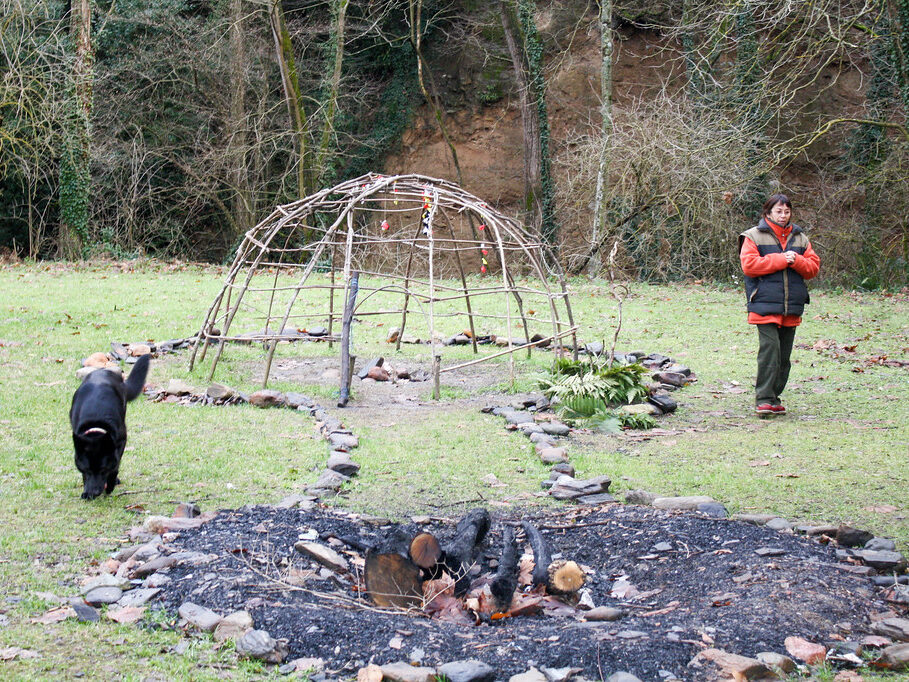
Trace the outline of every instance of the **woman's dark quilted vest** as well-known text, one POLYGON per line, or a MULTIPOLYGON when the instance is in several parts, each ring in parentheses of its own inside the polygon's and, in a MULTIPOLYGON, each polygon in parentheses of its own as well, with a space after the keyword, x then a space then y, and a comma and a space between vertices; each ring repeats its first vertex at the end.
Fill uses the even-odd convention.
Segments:
MULTIPOLYGON (((805 305, 811 301, 804 279, 792 267, 758 277, 745 277, 747 311, 762 315, 777 314, 802 316, 805 305)), ((762 217, 758 225, 742 233, 739 237, 739 247, 740 251, 745 238, 751 239, 755 244, 761 256, 784 252, 772 228, 771 228, 762 217)), ((803 256, 810 242, 799 226, 793 225, 786 250, 793 251, 803 256)))

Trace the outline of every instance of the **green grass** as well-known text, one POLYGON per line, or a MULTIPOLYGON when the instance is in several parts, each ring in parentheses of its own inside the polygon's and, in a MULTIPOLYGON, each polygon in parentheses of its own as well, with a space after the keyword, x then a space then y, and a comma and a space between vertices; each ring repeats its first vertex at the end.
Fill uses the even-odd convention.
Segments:
MULTIPOLYGON (((328 452, 308 415, 283 409, 183 407, 137 400, 129 409, 130 439, 119 487, 113 496, 85 503, 73 461, 67 414, 79 359, 116 341, 163 340, 194 334, 224 278, 224 269, 140 263, 125 268, 113 263, 70 266, 23 264, 0 267, 0 594, 0 611, 10 623, 0 629, 0 647, 20 646, 39 653, 39 658, 1 663, 4 679, 54 679, 103 674, 126 679, 256 679, 272 674, 198 638, 183 655, 167 653, 180 637, 172 631, 119 626, 112 623, 39 625, 29 622, 51 606, 35 593, 75 594, 75 582, 121 543, 126 530, 149 514, 170 514, 177 501, 194 500, 207 510, 275 501, 315 480, 328 452)), ((785 419, 758 421, 751 415, 757 337, 745 322, 741 291, 725 286, 656 286, 631 284, 618 349, 662 352, 694 368, 699 381, 677 394, 680 410, 658 426, 675 432, 641 440, 642 433, 578 437, 569 448, 579 475, 610 474, 614 489, 644 488, 663 494, 709 494, 734 511, 774 512, 792 519, 851 523, 897 540, 902 550, 908 549, 909 369, 865 364, 870 357, 909 360, 909 320, 907 295, 816 291, 795 343, 833 342, 832 349, 796 348, 785 419)), ((339 504, 378 515, 399 517, 409 514, 453 515, 469 504, 539 504, 539 482, 547 474, 524 437, 505 431, 497 417, 456 409, 442 413, 416 406, 405 418, 374 419, 354 409, 341 415, 362 439, 356 458, 364 467, 339 504), (506 485, 492 488, 481 481, 490 472, 506 485)), ((611 340, 618 310, 603 282, 572 281, 573 308, 582 341, 611 340)), ((403 347, 400 355, 381 342, 394 321, 367 317, 356 331, 357 354, 428 366, 432 354, 426 346, 403 347)), ((225 352, 214 379, 249 392, 261 382, 263 348, 231 346, 225 352)), ((501 373, 483 391, 529 390, 552 356, 537 352, 529 362, 519 354, 517 384, 511 386, 507 360, 496 360, 501 373)), ((190 372, 186 352, 154 361, 148 381, 161 384, 178 377, 202 388, 207 384, 208 361, 190 372)), ((301 356, 336 357, 326 343, 280 346, 276 360, 301 356)), ((303 392, 331 408, 336 392, 324 386, 275 382, 274 388, 303 392)), ((442 400, 462 400, 471 391, 442 377, 442 400)), ((469 347, 444 348, 444 363, 473 358, 469 347)))

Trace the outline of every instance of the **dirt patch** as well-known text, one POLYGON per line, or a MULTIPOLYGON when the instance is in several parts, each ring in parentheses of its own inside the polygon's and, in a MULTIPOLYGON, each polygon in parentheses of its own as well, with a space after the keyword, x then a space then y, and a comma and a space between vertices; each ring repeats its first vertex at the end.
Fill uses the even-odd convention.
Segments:
MULTIPOLYGON (((302 536, 335 546, 356 567, 359 553, 333 539, 352 535, 367 546, 391 531, 357 515, 317 508, 306 510, 259 506, 224 512, 199 528, 182 532, 169 543, 169 550, 199 552, 210 556, 205 564, 172 566, 158 602, 171 612, 188 600, 225 615, 245 608, 252 616, 256 627, 288 642, 291 658, 315 656, 325 659, 329 674, 351 674, 368 662, 420 661, 427 666, 470 658, 488 662, 502 679, 535 666, 580 668, 584 676, 597 680, 622 669, 646 679, 660 679, 663 670, 681 679, 696 679, 686 664, 702 649, 710 646, 749 656, 765 651, 785 652, 783 639, 794 634, 819 643, 839 639, 849 628, 852 640, 869 629, 870 617, 887 608, 867 579, 852 574, 837 562, 834 549, 812 540, 737 521, 618 504, 561 511, 496 514, 477 561, 481 573, 489 573, 500 552, 504 525, 532 518, 556 551, 586 567, 590 602, 623 610, 625 615, 615 622, 589 622, 584 610, 570 607, 467 626, 402 612, 375 609, 366 597, 356 568, 350 578, 315 571, 312 562, 293 549, 302 536), (397 637, 400 648, 390 644, 397 637)), ((452 532, 451 520, 434 519, 426 527, 441 538, 452 532)))

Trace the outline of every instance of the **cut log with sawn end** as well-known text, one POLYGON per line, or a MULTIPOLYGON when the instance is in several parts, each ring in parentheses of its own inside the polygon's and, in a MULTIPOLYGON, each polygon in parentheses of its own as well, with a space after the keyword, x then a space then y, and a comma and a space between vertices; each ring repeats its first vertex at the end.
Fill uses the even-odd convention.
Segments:
POLYGON ((364 573, 367 593, 376 604, 383 607, 418 608, 422 606, 423 594, 422 585, 426 575, 424 564, 428 563, 434 566, 441 552, 438 542, 430 533, 421 533, 415 536, 405 528, 396 527, 390 535, 367 552, 364 573))
POLYGON ((544 585, 550 594, 559 595, 574 594, 584 585, 586 577, 583 571, 577 563, 573 561, 560 560, 552 561, 551 556, 551 550, 539 530, 528 522, 523 522, 522 525, 533 552, 534 558, 534 569, 532 575, 533 586, 544 585))

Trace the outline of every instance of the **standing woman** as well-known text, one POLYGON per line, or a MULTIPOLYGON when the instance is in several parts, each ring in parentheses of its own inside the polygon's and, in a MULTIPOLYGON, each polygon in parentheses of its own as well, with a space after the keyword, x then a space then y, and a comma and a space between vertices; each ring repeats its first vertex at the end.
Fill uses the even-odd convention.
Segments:
POLYGON ((759 336, 758 366, 756 384, 756 414, 763 416, 785 414, 786 410, 779 398, 786 385, 791 367, 790 358, 796 327, 800 324, 804 306, 811 301, 805 282, 819 273, 820 260, 802 229, 791 223, 792 204, 785 194, 775 194, 764 203, 759 224, 739 235, 740 260, 745 277, 748 317, 748 323, 756 325, 759 336))

